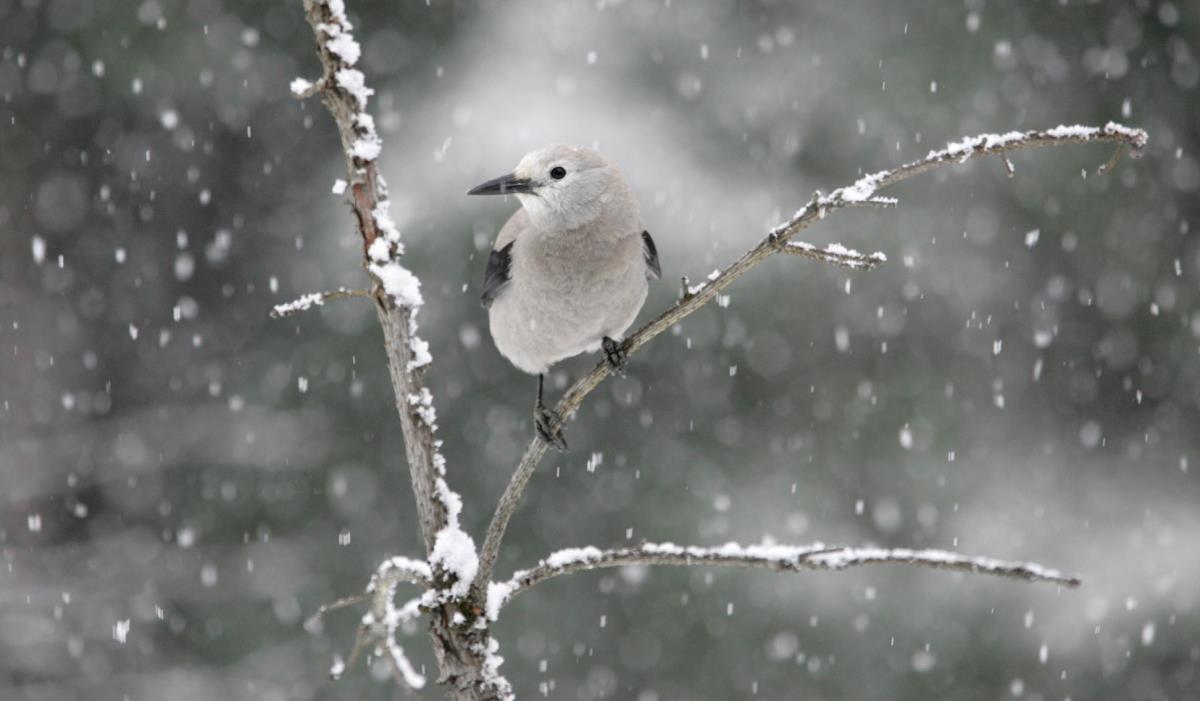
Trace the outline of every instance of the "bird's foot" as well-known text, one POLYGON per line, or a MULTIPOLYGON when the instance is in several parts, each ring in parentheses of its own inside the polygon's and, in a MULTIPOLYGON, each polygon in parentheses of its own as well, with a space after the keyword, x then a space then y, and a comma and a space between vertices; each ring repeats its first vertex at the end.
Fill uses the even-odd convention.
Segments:
POLYGON ((607 336, 602 339, 602 348, 605 358, 614 374, 624 377, 626 373, 625 371, 628 363, 628 355, 624 348, 622 343, 618 342, 607 336))
POLYGON ((547 408, 544 404, 538 403, 535 407, 534 418, 537 435, 550 446, 560 451, 566 451, 569 447, 563 436, 562 427, 563 421, 561 416, 555 410, 547 408))

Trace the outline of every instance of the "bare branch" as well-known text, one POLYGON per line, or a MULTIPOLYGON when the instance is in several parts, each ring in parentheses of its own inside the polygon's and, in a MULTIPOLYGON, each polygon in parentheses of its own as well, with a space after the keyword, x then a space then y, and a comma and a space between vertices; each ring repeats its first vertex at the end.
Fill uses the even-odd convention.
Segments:
POLYGON ((1104 175, 1113 170, 1118 163, 1125 149, 1125 144, 1119 142, 1110 160, 1097 168, 1096 175, 1104 175))
POLYGON ((344 597, 329 603, 321 605, 315 613, 307 619, 304 625, 305 629, 311 632, 316 632, 320 627, 326 614, 339 610, 346 607, 356 605, 366 600, 367 594, 363 593, 344 597))
POLYGON ((274 306, 270 313, 271 318, 282 318, 294 315, 300 312, 308 310, 315 306, 322 306, 327 300, 352 297, 358 297, 370 299, 374 299, 374 295, 370 290, 356 289, 348 289, 343 287, 336 290, 306 294, 290 302, 274 306))
POLYGON ((779 545, 744 546, 732 543, 716 547, 681 546, 668 543, 645 543, 636 547, 603 550, 593 547, 566 549, 553 554, 530 569, 517 572, 506 582, 492 584, 489 591, 488 607, 489 617, 494 619, 501 607, 516 595, 547 579, 587 570, 635 565, 692 566, 725 566, 763 568, 783 572, 798 572, 808 570, 837 570, 869 564, 903 564, 1034 581, 1045 581, 1072 587, 1080 585, 1079 578, 1033 563, 1013 562, 965 555, 941 550, 924 550, 832 547, 819 543, 805 546, 779 545))
MULTIPOLYGON (((1004 155, 1014 151, 1071 144, 1101 142, 1121 144, 1129 148, 1131 157, 1140 157, 1148 138, 1145 131, 1110 122, 1103 127, 1062 126, 1043 131, 1013 132, 1001 135, 989 134, 968 138, 928 154, 922 159, 861 178, 852 185, 835 190, 826 197, 818 193, 790 219, 772 230, 769 235, 710 280, 697 287, 690 287, 679 301, 628 337, 622 347, 631 355, 652 339, 709 302, 734 281, 783 248, 779 245, 833 211, 872 203, 878 190, 939 167, 962 163, 977 156, 1004 155)), ((483 544, 474 590, 480 597, 490 578, 507 525, 531 476, 544 455, 547 445, 535 436, 528 446, 498 503, 483 544)), ((555 408, 559 416, 567 417, 577 410, 584 398, 610 374, 609 365, 602 360, 566 392, 555 408)))

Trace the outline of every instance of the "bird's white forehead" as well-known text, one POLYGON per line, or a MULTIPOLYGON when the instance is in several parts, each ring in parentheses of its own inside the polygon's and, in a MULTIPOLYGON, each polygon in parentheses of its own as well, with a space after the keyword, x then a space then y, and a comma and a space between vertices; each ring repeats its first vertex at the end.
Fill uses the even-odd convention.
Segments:
POLYGON ((601 159, 598 154, 579 147, 567 145, 552 145, 537 149, 526 154, 520 161, 514 170, 515 176, 523 178, 531 178, 542 174, 542 171, 553 164, 563 164, 567 166, 584 167, 589 167, 600 164, 601 159))

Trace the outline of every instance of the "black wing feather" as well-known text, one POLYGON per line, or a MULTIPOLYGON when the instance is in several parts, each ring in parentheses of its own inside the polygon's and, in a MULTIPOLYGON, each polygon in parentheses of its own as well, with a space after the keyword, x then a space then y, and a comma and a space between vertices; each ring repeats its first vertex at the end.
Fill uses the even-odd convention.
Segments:
POLYGON ((481 301, 483 308, 489 308, 492 302, 509 282, 511 269, 511 253, 513 246, 513 241, 500 249, 491 251, 485 273, 484 286, 481 301))
POLYGON ((647 276, 656 279, 661 279, 661 268, 657 250, 654 242, 648 231, 643 231, 641 235, 644 243, 644 257, 648 269, 647 276))

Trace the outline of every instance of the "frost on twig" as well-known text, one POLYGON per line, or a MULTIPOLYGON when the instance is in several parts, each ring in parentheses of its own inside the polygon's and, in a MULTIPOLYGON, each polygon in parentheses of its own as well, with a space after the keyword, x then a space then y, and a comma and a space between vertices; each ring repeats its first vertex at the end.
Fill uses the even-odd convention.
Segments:
POLYGON ((790 241, 783 245, 782 251, 786 253, 809 258, 824 262, 832 263, 856 270, 870 270, 887 260, 886 255, 881 252, 866 254, 845 247, 840 244, 830 244, 821 250, 812 244, 798 241, 790 241))
MULTIPOLYGON (((825 196, 818 192, 788 220, 775 227, 759 243, 702 285, 692 287, 685 284, 683 293, 676 303, 628 337, 624 347, 628 354, 634 353, 653 338, 714 299, 734 281, 772 255, 782 251, 802 255, 810 252, 787 246, 791 237, 839 209, 894 204, 894 200, 879 198, 879 190, 935 168, 962 163, 974 157, 989 155, 1007 156, 1012 151, 1080 143, 1113 143, 1128 149, 1132 158, 1140 157, 1148 141, 1146 131, 1110 122, 1103 127, 1061 126, 1042 131, 1011 132, 1004 134, 987 134, 966 138, 930 152, 923 158, 894 168, 867 175, 825 196)), ((546 445, 535 437, 531 441, 510 480, 493 515, 482 548, 475 588, 481 595, 489 581, 509 521, 531 476, 545 453, 546 445)), ((611 373, 606 362, 601 361, 566 392, 555 408, 558 415, 569 416, 577 410, 586 396, 611 373)))
POLYGON ((373 298, 373 294, 368 290, 342 288, 330 291, 304 294, 291 302, 275 305, 269 314, 273 318, 282 318, 294 315, 300 312, 309 310, 315 306, 322 306, 328 300, 351 297, 373 298))
POLYGON ((404 557, 392 557, 380 565, 363 594, 344 598, 321 607, 305 625, 310 630, 318 629, 325 613, 369 600, 369 609, 360 622, 352 648, 346 660, 336 658, 330 672, 332 678, 337 679, 356 662, 363 650, 372 649, 377 655, 386 652, 388 663, 398 681, 415 689, 421 688, 426 680, 413 668, 396 640, 396 632, 400 624, 421 615, 424 599, 418 596, 399 608, 394 604, 397 586, 404 582, 430 586, 432 578, 432 570, 427 562, 404 557))
POLYGON ((535 567, 517 572, 506 582, 493 582, 488 590, 487 615, 492 621, 497 618, 502 607, 517 594, 547 579, 586 570, 633 565, 694 566, 725 566, 763 568, 783 572, 798 572, 808 570, 837 570, 869 564, 903 564, 1034 581, 1050 582, 1072 587, 1080 585, 1079 578, 1034 563, 1014 562, 971 556, 940 550, 926 550, 832 547, 819 543, 804 546, 764 544, 747 546, 731 543, 715 547, 682 546, 669 543, 644 543, 639 546, 602 550, 592 546, 560 550, 539 562, 535 567))

